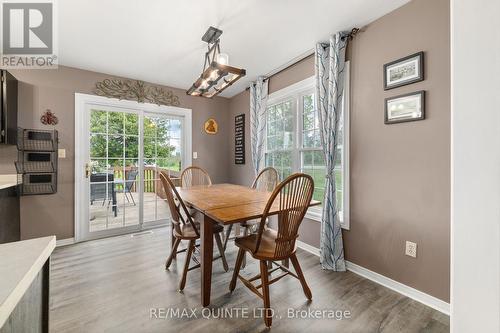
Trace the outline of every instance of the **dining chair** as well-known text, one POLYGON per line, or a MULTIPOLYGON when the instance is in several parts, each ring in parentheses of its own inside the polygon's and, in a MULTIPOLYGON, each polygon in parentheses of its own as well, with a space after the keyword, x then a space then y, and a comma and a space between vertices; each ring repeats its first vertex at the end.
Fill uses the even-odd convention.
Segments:
POLYGON ((272 316, 270 309, 270 303, 269 286, 287 275, 297 278, 301 284, 305 295, 308 300, 312 300, 312 293, 307 284, 296 255, 296 240, 298 236, 298 230, 311 201, 314 188, 314 182, 311 176, 299 172, 288 177, 276 187, 266 205, 259 226, 258 233, 235 239, 235 244, 239 249, 234 271, 229 288, 231 292, 235 289, 237 277, 241 280, 246 287, 263 299, 265 311, 264 320, 266 326, 271 328, 272 316), (260 274, 248 279, 243 278, 239 273, 244 255, 248 251, 253 258, 260 261, 260 274), (265 227, 266 220, 272 211, 278 211, 278 226, 277 231, 265 227), (290 259, 296 273, 276 261, 290 259), (275 277, 270 275, 280 269, 283 273, 275 277), (260 279, 261 283, 255 286, 253 282, 260 279), (271 269, 267 266, 271 262, 271 269))
POLYGON ((131 199, 134 206, 136 205, 135 199, 134 198, 131 192, 138 174, 138 170, 130 170, 127 174, 126 181, 123 187, 123 190, 119 189, 115 190, 118 192, 122 192, 122 190, 127 201, 129 204, 131 199), (128 196, 130 196, 130 200, 129 198, 128 196))
POLYGON ((211 179, 207 171, 200 167, 195 166, 191 166, 184 169, 181 174, 181 187, 189 187, 197 185, 212 185, 211 179))
MULTIPOLYGON (((198 259, 193 255, 196 249, 196 242, 200 237, 199 222, 194 221, 187 208, 184 202, 180 196, 172 181, 165 172, 160 172, 160 178, 164 188, 171 215, 172 231, 172 235, 175 239, 172 247, 171 252, 166 261, 165 268, 169 269, 172 261, 177 254, 183 252, 187 251, 186 260, 184 266, 181 280, 179 284, 179 291, 183 290, 185 286, 188 271, 201 267, 198 259), (179 244, 184 240, 188 241, 188 245, 186 249, 178 250, 179 244), (189 267, 192 259, 197 265, 189 267), (174 199, 177 199, 178 205, 174 199)), ((213 260, 221 258, 224 269, 227 272, 229 268, 226 260, 220 235, 223 230, 222 225, 214 225, 214 236, 220 255, 213 260)))
MULTIPOLYGON (((254 180, 251 187, 259 191, 266 192, 272 192, 275 188, 279 182, 279 176, 278 172, 275 168, 271 167, 267 167, 261 170, 257 176, 254 180)), ((244 228, 243 232, 243 236, 248 236, 250 229, 256 227, 261 220, 257 219, 243 222, 239 225, 244 228)), ((224 242, 224 249, 226 249, 228 241, 232 230, 233 224, 230 224, 226 231, 224 242)), ((245 265, 245 259, 243 262, 243 268, 245 265)))

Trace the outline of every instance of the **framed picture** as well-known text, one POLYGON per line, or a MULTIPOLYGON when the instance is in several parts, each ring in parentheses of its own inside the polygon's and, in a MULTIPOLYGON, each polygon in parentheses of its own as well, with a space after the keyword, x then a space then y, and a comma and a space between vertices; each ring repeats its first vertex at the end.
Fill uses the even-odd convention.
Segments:
POLYGON ((424 52, 419 52, 408 56, 386 64, 384 66, 384 90, 388 90, 394 88, 421 81, 424 79, 424 52))
POLYGON ((425 91, 419 91, 411 93, 388 98, 385 99, 385 115, 384 124, 390 124, 413 121, 425 119, 425 91))
POLYGON ((218 124, 215 119, 211 118, 207 120, 204 125, 205 132, 212 135, 217 134, 218 130, 218 124))

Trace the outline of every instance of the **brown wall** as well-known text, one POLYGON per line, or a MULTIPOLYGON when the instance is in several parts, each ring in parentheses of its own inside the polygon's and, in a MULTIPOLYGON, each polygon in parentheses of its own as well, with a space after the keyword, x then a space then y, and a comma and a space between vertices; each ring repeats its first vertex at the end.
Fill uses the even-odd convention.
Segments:
MULTIPOLYGON (((58 191, 55 195, 27 196, 21 198, 21 235, 23 239, 55 234, 59 240, 74 237, 74 93, 92 93, 95 83, 111 76, 105 74, 65 67, 61 67, 57 70, 24 70, 10 71, 19 81, 19 126, 29 128, 46 128, 39 120, 42 112, 49 108, 59 117, 59 123, 55 128, 59 130, 60 148, 66 149, 66 159, 59 159, 58 191)), ((193 151, 198 151, 198 159, 192 163, 206 168, 215 182, 224 182, 228 180, 227 159, 229 129, 227 112, 229 103, 227 98, 215 98, 211 100, 187 96, 183 90, 171 89, 179 96, 181 107, 192 109, 193 143, 193 151), (206 135, 203 130, 203 124, 211 116, 219 122, 219 135, 206 135)), ((16 158, 16 148, 11 146, 0 146, 0 173, 15 173, 13 162, 16 158)))
MULTIPOLYGON (((350 44, 348 50, 348 57, 351 61, 351 166, 350 193, 351 211, 350 230, 343 232, 346 258, 350 261, 446 301, 449 301, 450 191, 450 71, 449 0, 415 0, 363 28, 350 44), (426 120, 394 125, 383 125, 384 98, 418 90, 426 90, 426 120), (425 81, 387 91, 383 90, 383 64, 419 51, 425 51, 425 81), (416 259, 404 255, 405 240, 418 243, 418 255, 416 259)), ((269 79, 271 93, 314 74, 314 59, 310 57, 269 79)), ((231 181, 248 184, 253 177, 248 136, 246 150, 247 165, 241 166, 234 165, 234 132, 233 128, 230 168, 231 181)), ((248 118, 249 96, 248 90, 232 98, 229 105, 232 124, 235 115, 243 113, 247 115, 246 133, 249 134, 248 118)), ((320 224, 306 219, 301 228, 301 240, 319 247, 320 224)))

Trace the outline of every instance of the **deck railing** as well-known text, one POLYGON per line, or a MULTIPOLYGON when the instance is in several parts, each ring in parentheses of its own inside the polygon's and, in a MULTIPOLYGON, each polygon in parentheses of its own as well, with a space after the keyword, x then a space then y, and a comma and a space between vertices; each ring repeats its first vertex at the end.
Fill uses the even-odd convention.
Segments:
MULTIPOLYGON (((160 168, 153 166, 144 166, 144 192, 149 193, 155 193, 162 198, 166 198, 159 176, 161 171, 165 171, 173 178, 177 178, 181 175, 179 171, 172 170, 164 168, 160 168)), ((137 170, 137 167, 127 167, 124 169, 116 166, 113 170, 114 175, 114 179, 121 179, 125 181, 127 180, 128 173, 133 170, 137 170)), ((137 186, 135 182, 129 191, 136 192, 137 191, 136 186, 137 186)), ((123 185, 118 183, 116 186, 117 190, 123 190, 123 185)), ((136 183, 140 178, 136 177, 136 183)))

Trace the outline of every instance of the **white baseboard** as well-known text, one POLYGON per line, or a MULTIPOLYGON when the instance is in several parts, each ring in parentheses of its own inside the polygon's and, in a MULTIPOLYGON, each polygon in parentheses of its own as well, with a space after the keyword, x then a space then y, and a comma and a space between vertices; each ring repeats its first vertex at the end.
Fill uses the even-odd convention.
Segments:
POLYGON ((319 257, 320 256, 320 252, 319 248, 317 248, 304 242, 297 240, 296 242, 298 247, 310 253, 319 257))
POLYGON ((75 243, 75 239, 73 238, 66 238, 68 239, 64 239, 56 240, 56 247, 66 246, 67 245, 71 245, 75 243))
MULTIPOLYGON (((408 286, 358 265, 348 261, 346 261, 346 268, 350 271, 363 277, 415 300, 447 315, 450 315, 450 304, 430 295, 408 286)), ((319 256, 320 250, 315 247, 300 241, 297 241, 297 246, 302 249, 314 255, 319 256)))

